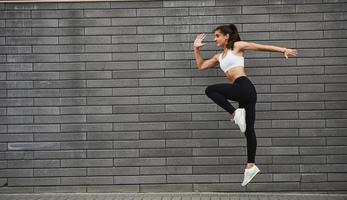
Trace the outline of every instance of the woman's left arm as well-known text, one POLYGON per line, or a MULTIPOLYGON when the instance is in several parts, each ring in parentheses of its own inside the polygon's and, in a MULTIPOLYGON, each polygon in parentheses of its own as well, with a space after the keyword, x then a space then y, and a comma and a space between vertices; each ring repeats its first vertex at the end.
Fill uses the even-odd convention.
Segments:
POLYGON ((240 41, 234 44, 242 51, 249 50, 262 51, 279 52, 283 53, 287 60, 289 55, 294 56, 296 56, 298 52, 294 49, 285 48, 276 46, 268 45, 264 45, 251 42, 240 41))

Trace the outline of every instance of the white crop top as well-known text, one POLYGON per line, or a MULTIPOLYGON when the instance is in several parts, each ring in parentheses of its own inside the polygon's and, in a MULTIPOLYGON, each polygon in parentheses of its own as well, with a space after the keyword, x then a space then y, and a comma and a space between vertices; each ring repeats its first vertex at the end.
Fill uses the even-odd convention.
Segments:
POLYGON ((225 72, 227 72, 229 69, 240 66, 243 67, 244 67, 244 57, 242 56, 237 55, 232 52, 233 51, 229 49, 227 52, 227 54, 222 60, 222 54, 220 54, 219 58, 218 58, 220 66, 221 69, 225 72))

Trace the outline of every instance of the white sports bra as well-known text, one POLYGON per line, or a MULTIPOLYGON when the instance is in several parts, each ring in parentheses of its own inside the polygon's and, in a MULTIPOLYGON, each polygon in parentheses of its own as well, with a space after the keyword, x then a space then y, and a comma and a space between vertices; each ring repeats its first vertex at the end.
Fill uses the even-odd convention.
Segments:
POLYGON ((226 72, 230 69, 236 67, 240 67, 238 66, 244 67, 244 57, 242 56, 237 55, 232 52, 232 50, 228 49, 227 54, 222 60, 222 54, 220 54, 219 58, 218 58, 220 66, 221 69, 225 72, 226 72))

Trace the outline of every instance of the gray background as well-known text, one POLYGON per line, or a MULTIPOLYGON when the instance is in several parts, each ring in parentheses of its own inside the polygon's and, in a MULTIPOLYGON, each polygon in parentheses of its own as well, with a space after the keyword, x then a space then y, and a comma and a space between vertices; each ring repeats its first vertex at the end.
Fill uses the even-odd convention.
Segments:
POLYGON ((0 4, 0 106, 0 186, 0 193, 31 192, 94 192, 223 191, 345 191, 347 180, 347 102, 347 30, 347 3, 343 0, 244 0, 240 1, 218 0, 197 1, 139 1, 71 3, 22 3, 0 4), (258 98, 255 128, 258 139, 256 163, 262 171, 248 187, 241 187, 246 156, 245 138, 235 125, 229 121, 229 115, 205 95, 205 88, 211 84, 229 82, 219 68, 199 72, 195 65, 191 42, 199 32, 209 33, 203 55, 206 59, 218 51, 213 41, 212 29, 220 24, 235 23, 239 29, 243 40, 299 49, 299 57, 286 60, 280 53, 258 52, 247 52, 245 61, 247 73, 256 86, 258 98))

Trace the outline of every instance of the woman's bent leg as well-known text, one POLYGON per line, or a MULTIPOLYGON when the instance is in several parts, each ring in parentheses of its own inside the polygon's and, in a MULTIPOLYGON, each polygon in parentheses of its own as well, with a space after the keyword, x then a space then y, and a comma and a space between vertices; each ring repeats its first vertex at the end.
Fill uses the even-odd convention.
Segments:
POLYGON ((206 95, 210 98, 218 105, 231 114, 233 114, 236 109, 232 106, 228 100, 228 99, 232 100, 237 101, 237 94, 238 96, 239 92, 235 90, 237 90, 237 86, 232 84, 227 84, 221 83, 223 84, 216 84, 208 86, 205 91, 206 95))

